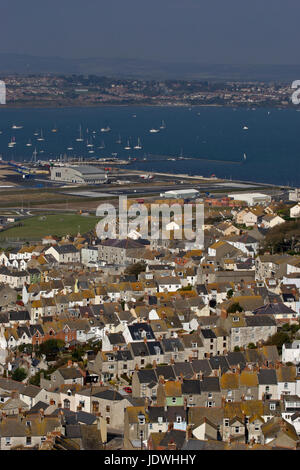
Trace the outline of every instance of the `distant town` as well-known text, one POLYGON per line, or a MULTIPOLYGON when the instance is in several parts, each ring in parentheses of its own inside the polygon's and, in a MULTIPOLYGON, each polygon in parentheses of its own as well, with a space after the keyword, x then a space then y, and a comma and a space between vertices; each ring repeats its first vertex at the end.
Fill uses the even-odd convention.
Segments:
POLYGON ((170 80, 161 81, 130 79, 117 79, 92 75, 87 76, 79 75, 16 75, 0 76, 7 86, 7 106, 27 107, 25 106, 42 107, 80 106, 117 105, 146 105, 169 106, 207 106, 258 107, 265 106, 283 107, 292 106, 291 98, 292 92, 291 86, 285 83, 243 82, 235 81, 217 82, 204 80, 200 81, 170 80))

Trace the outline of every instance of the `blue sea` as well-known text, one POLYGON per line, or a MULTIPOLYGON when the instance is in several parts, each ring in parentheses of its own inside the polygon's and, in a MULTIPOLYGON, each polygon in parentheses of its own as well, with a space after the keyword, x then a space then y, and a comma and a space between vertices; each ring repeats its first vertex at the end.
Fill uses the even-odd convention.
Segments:
POLYGON ((281 185, 300 186, 300 114, 296 109, 269 109, 209 107, 159 107, 105 106, 103 107, 31 109, 0 109, 0 154, 4 160, 24 161, 32 159, 33 149, 37 150, 37 159, 44 160, 55 159, 62 155, 102 158, 114 155, 121 159, 131 159, 128 169, 135 169, 207 176, 214 174, 218 177, 239 180, 261 182, 281 185), (190 160, 170 160, 166 157, 175 158, 181 155, 190 160), (143 149, 134 150, 139 137, 143 149), (76 141, 81 126, 83 142, 76 141), (8 144, 13 137, 16 143, 13 148, 9 148, 8 144), (110 127, 110 132, 100 132, 101 128, 110 127), (160 129, 156 133, 148 132, 151 128, 160 129), (22 129, 12 129, 13 125, 22 126, 22 129), (129 143, 131 150, 124 150, 129 143), (38 141, 42 133, 44 141, 38 141), (164 121, 165 129, 159 128, 164 121), (95 153, 87 153, 92 149, 95 153), (122 143, 117 143, 121 139, 122 143))

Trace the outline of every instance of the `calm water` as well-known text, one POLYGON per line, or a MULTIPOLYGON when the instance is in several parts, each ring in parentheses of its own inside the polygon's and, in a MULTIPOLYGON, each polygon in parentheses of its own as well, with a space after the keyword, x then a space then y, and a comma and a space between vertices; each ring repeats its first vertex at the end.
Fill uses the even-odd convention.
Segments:
POLYGON ((73 108, 53 109, 0 109, 0 152, 4 160, 29 161, 36 146, 38 159, 56 158, 61 154, 89 157, 106 157, 117 152, 119 159, 138 158, 127 168, 209 176, 213 174, 222 177, 286 185, 300 186, 299 164, 300 150, 300 113, 295 109, 284 110, 274 109, 239 109, 207 107, 128 107, 73 108), (143 161, 148 154, 193 157, 192 160, 171 161, 161 158, 149 158, 143 161), (141 140, 142 150, 124 150, 128 140, 132 148, 137 145, 138 136, 141 140), (148 133, 151 128, 159 128, 164 120, 167 127, 156 133, 148 133), (76 142, 81 124, 84 142, 76 142), (8 148, 8 144, 13 136, 17 142, 14 148, 8 148), (90 147, 86 146, 88 142, 93 143, 95 154, 89 154, 90 147), (101 133, 100 129, 109 125, 111 132, 101 133), (10 128, 13 124, 24 128, 16 130, 10 128), (44 140, 38 141, 42 129, 44 140), (121 135, 122 144, 115 143, 121 135), (32 146, 26 147, 30 138, 32 146), (53 133, 52 128, 57 128, 57 132, 53 133), (247 160, 242 160, 245 152, 247 160), (105 149, 99 148, 104 143, 105 149), (73 146, 73 150, 66 149, 73 146))

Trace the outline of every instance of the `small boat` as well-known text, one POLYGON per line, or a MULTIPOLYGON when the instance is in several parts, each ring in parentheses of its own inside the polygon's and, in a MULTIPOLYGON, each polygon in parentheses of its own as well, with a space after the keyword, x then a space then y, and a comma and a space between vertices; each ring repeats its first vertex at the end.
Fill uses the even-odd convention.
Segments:
POLYGON ((100 146, 97 148, 101 149, 104 149, 105 148, 105 144, 104 141, 102 141, 100 146))
POLYGON ((52 128, 51 132, 56 133, 57 131, 57 127, 58 126, 54 125, 54 128, 52 128))
POLYGON ((79 129, 79 136, 80 137, 76 138, 76 141, 82 142, 83 141, 82 134, 82 129, 80 124, 79 129))
POLYGON ((41 128, 40 137, 37 138, 38 141, 44 141, 45 139, 43 137, 43 133, 41 128))
POLYGON ((26 144, 27 147, 33 146, 32 145, 30 138, 29 140, 26 144))
POLYGON ((245 126, 244 125, 243 130, 248 130, 248 128, 249 127, 245 126))
POLYGON ((73 147, 70 146, 66 149, 69 150, 73 150, 73 147))
POLYGON ((149 131, 151 133, 156 133, 160 132, 160 129, 151 128, 149 131))
POLYGON ((134 146, 134 149, 138 150, 142 149, 140 138, 138 136, 138 141, 136 146, 134 146))
POLYGON ((24 127, 22 126, 18 126, 14 124, 13 124, 11 128, 14 129, 21 129, 24 127))
POLYGON ((8 147, 10 148, 14 148, 14 147, 16 144, 15 137, 12 137, 10 142, 8 143, 8 147))
POLYGON ((247 156, 245 152, 243 156, 244 162, 247 158, 247 156))
POLYGON ((100 129, 100 131, 105 133, 106 132, 110 132, 111 128, 108 126, 106 127, 104 127, 100 129))
POLYGON ((160 127, 160 129, 165 129, 166 127, 165 121, 163 119, 160 127))
POLYGON ((129 143, 129 139, 127 142, 127 145, 123 148, 126 150, 130 150, 131 148, 129 143))

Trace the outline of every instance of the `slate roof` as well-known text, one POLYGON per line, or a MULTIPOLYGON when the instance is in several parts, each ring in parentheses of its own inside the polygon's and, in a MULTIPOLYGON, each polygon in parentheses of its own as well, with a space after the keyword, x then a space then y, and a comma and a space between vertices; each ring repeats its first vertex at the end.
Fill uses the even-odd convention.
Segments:
POLYGON ((259 385, 277 385, 277 381, 276 370, 272 369, 260 369, 258 376, 259 385))

